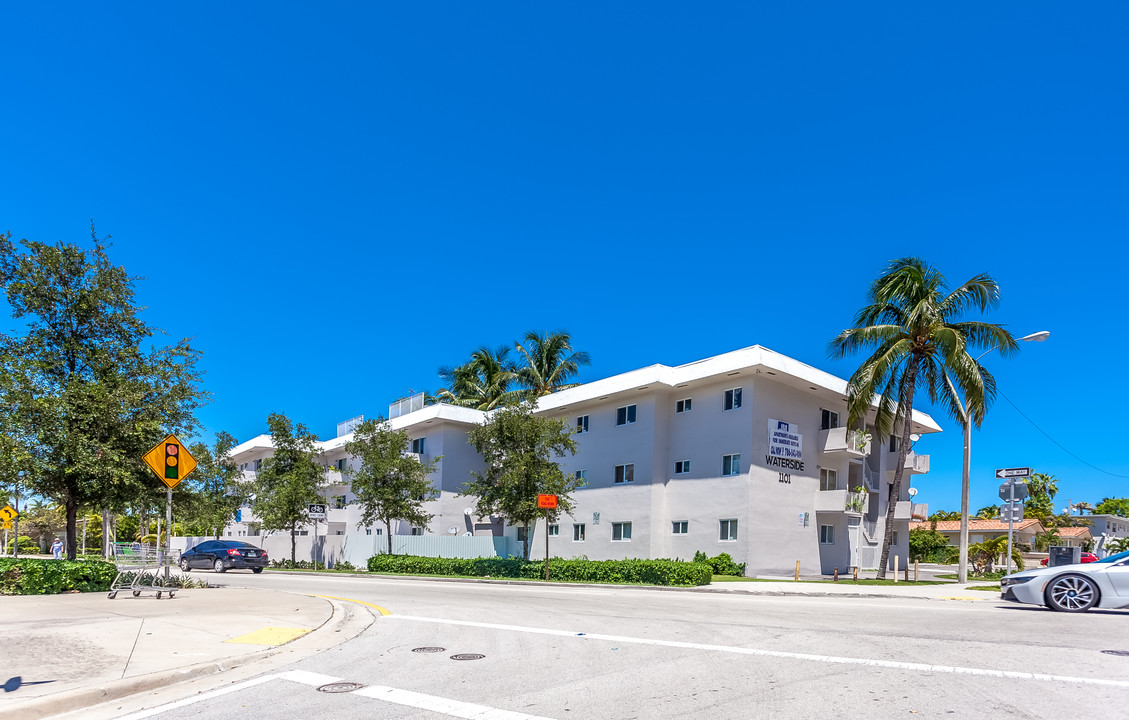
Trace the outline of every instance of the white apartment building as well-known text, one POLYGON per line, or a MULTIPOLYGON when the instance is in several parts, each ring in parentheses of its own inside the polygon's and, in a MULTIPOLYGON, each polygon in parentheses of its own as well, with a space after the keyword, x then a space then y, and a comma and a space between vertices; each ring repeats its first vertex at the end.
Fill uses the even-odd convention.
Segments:
MULTIPOLYGON (((751 575, 791 575, 799 561, 803 573, 877 567, 896 458, 896 441, 868 437, 874 429, 847 429, 846 381, 758 345, 679 366, 653 365, 542 397, 535 412, 565 419, 576 429, 577 453, 559 461, 565 471, 582 477, 587 484, 573 495, 575 510, 548 526, 549 554, 560 557, 691 559, 696 552, 727 553, 751 575)), ((412 410, 390 419, 391 427, 408 432, 415 452, 441 459, 432 478, 441 495, 425 509, 436 516, 427 528, 394 527, 394 534, 504 536, 511 552, 519 552, 522 528, 505 526, 498 518, 475 518, 471 498, 457 497, 470 472, 481 468, 481 460, 467 441, 467 430, 489 417, 485 412, 439 404, 412 410)), ((339 438, 320 443, 330 476, 328 534, 380 534, 383 528, 357 528, 359 514, 339 471, 351 462, 342 449, 353 435, 339 431, 339 438)), ((926 508, 910 503, 910 481, 929 470, 929 456, 910 451, 901 496, 895 499, 895 542, 891 551, 904 565, 908 552, 908 524, 913 515, 926 516, 926 508)), ((262 435, 233 449, 233 456, 250 478, 260 460, 271 452, 269 436, 262 435)), ((912 429, 915 440, 941 429, 928 415, 914 411, 912 429)), ((542 520, 531 532, 531 558, 544 557, 546 527, 542 520)), ((245 508, 243 522, 227 530, 230 534, 255 533, 253 518, 245 508)))

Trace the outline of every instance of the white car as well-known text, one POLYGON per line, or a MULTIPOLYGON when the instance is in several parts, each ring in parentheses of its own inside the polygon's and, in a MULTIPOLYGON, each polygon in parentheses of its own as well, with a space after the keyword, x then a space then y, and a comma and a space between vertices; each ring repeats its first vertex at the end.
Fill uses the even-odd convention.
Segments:
POLYGON ((1091 563, 1039 568, 1020 572, 1005 576, 1001 581, 1002 599, 1012 601, 1046 606, 1051 609, 1066 612, 1083 612, 1093 607, 1108 608, 1129 608, 1129 551, 1125 551, 1091 563))

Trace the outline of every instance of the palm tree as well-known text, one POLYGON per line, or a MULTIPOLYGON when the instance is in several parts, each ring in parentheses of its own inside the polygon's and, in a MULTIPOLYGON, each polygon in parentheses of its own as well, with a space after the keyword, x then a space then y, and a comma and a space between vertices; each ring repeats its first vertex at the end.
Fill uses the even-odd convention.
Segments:
POLYGON ((878 577, 884 580, 892 535, 895 506, 901 494, 905 461, 910 445, 913 399, 920 384, 926 388, 930 401, 946 408, 956 418, 964 413, 947 384, 954 384, 968 403, 970 415, 980 420, 996 389, 992 377, 968 352, 973 347, 996 347, 1004 356, 1016 350, 1016 340, 1000 326, 976 321, 957 322, 957 315, 970 308, 985 312, 998 304, 999 286, 986 274, 978 275, 946 294, 946 280, 940 272, 917 257, 895 260, 868 290, 869 304, 856 313, 854 328, 844 330, 830 343, 830 355, 837 359, 868 348, 874 350, 848 381, 848 413, 850 426, 859 426, 874 411, 874 426, 880 438, 899 432, 898 457, 888 504, 878 577))
POLYGON ((530 397, 535 398, 575 386, 579 383, 567 383, 568 380, 578 374, 580 366, 589 366, 591 361, 587 352, 581 351, 572 352, 570 334, 560 332, 539 334, 531 330, 524 335, 523 342, 515 343, 516 350, 523 356, 525 366, 518 370, 518 380, 528 391, 530 397))
POLYGON ((1081 501, 1074 504, 1074 507, 1078 512, 1080 516, 1084 514, 1088 510, 1092 515, 1094 512, 1094 507, 1092 504, 1085 501, 1081 501))
POLYGON ((990 505, 984 507, 977 511, 976 515, 974 516, 976 519, 991 520, 995 519, 999 516, 1000 510, 1000 506, 996 505, 990 505))
POLYGON ((960 513, 956 511, 936 511, 930 515, 928 519, 931 521, 945 521, 960 520, 960 513))
POLYGON ((520 392, 511 388, 518 377, 514 362, 508 358, 510 349, 504 345, 493 351, 483 346, 473 352, 469 361, 454 368, 440 368, 439 375, 448 383, 448 387, 440 391, 437 396, 440 400, 481 410, 491 410, 501 405, 512 404, 520 399, 520 392))

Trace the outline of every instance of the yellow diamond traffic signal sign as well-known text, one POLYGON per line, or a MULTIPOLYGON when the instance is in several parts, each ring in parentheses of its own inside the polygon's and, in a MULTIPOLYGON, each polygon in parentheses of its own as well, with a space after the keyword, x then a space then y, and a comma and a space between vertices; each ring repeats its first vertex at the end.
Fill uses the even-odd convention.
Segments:
POLYGON ((196 461, 176 437, 170 434, 165 439, 150 450, 144 457, 144 461, 154 472, 170 489, 174 487, 190 473, 194 470, 197 465, 196 461))

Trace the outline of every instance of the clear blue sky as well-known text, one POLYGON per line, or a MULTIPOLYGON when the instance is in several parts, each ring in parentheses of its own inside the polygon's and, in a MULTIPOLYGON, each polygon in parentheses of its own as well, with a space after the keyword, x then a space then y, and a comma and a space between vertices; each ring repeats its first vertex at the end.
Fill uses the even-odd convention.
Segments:
MULTIPOLYGON (((0 15, 4 39, 0 160, 0 228, 37 241, 85 241, 90 218, 115 241, 114 259, 140 277, 138 297, 150 322, 201 347, 213 403, 200 414, 209 431, 225 429, 243 440, 265 431, 267 413, 283 411, 328 439, 339 419, 383 414, 397 396, 439 386, 436 367, 460 362, 477 346, 508 343, 529 329, 566 329, 594 361, 581 378, 588 381, 654 363, 678 364, 758 343, 846 378, 855 364, 828 360, 826 343, 849 324, 869 284, 892 258, 916 254, 937 265, 954 284, 986 270, 1002 284, 1002 305, 991 317, 1019 335, 1049 329, 1053 337, 1008 361, 986 357, 1004 395, 1082 461, 1059 449, 1001 397, 973 442, 973 509, 997 501, 993 468, 1027 464, 1060 478, 1060 502, 1129 495, 1125 386, 1129 80, 1124 5, 1020 2, 916 7, 901 3, 721 3, 338 3, 314 9, 306 3, 197 4, 139 3, 9 4, 0 15)), ((932 509, 955 509, 959 503, 961 429, 938 412, 945 432, 918 445, 932 456, 932 472, 913 481, 932 509)))

